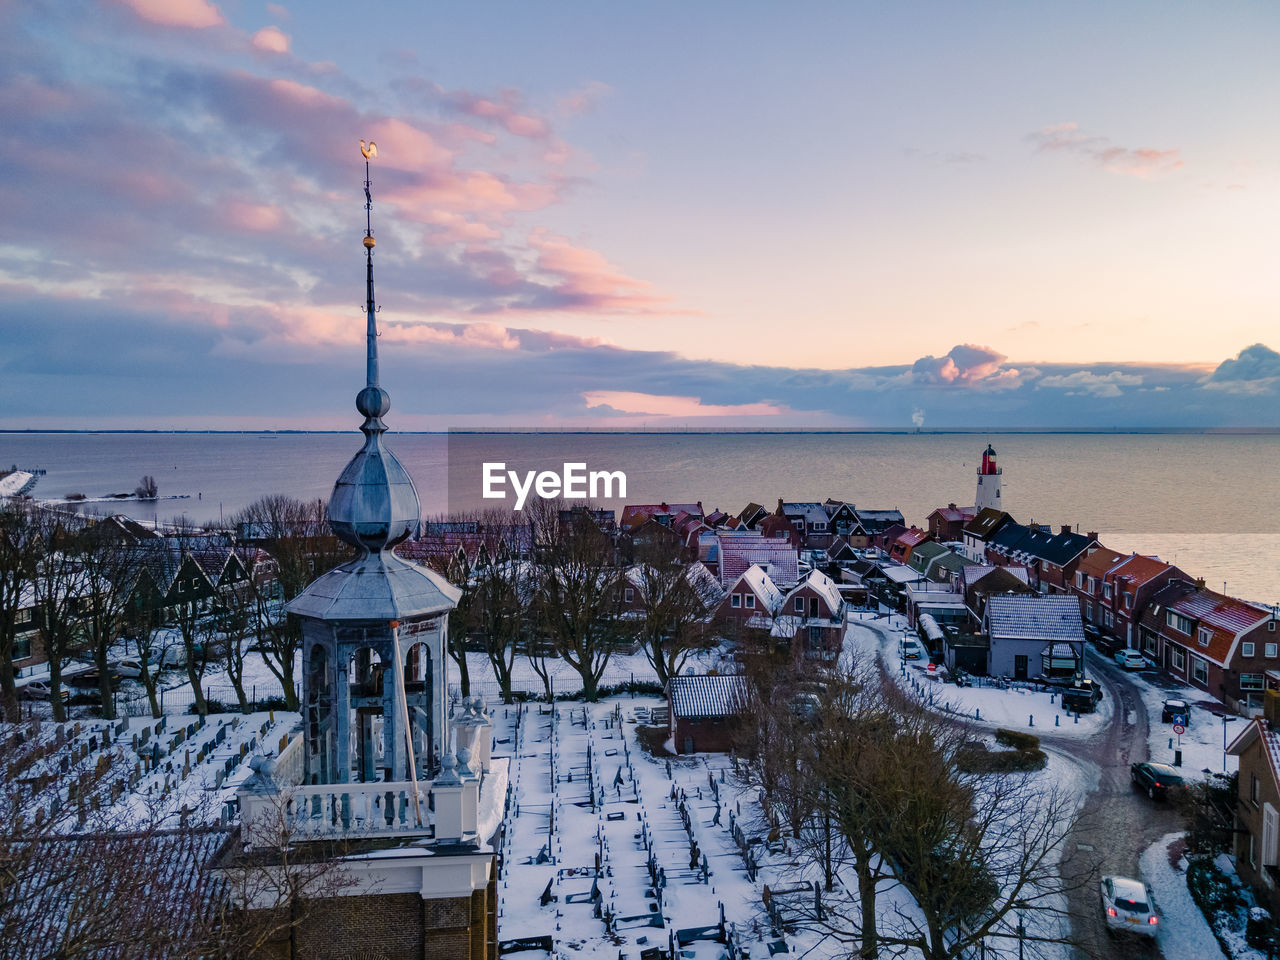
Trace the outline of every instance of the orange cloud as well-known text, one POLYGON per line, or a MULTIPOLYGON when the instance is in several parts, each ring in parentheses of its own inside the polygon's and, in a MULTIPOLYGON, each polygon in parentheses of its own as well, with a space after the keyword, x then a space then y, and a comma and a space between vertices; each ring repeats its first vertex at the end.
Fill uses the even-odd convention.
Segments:
POLYGON ((207 0, 118 0, 130 9, 140 18, 155 25, 199 29, 223 25, 225 21, 218 7, 207 0))

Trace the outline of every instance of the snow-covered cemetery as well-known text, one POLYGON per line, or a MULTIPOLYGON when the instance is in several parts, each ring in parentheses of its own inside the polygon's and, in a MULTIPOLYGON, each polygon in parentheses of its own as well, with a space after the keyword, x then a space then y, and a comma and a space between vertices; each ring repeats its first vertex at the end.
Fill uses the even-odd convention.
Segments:
POLYGON ((1275 608, 1221 593, 1159 557, 1109 550, 1096 533, 1014 520, 993 446, 982 450, 973 506, 942 505, 917 527, 889 506, 861 507, 846 499, 747 505, 735 513, 694 503, 628 503, 622 511, 538 498, 522 510, 423 519, 414 482, 384 441, 390 397, 380 384, 371 230, 366 232, 367 378, 356 400, 363 440, 324 504, 269 495, 223 526, 147 525, 32 500, 30 472, 0 483, 0 750, 0 952, 6 958, 441 958, 445 960, 757 960, 777 956, 994 960, 1088 957, 1255 960, 1274 955, 1280 840, 1280 636, 1275 608))

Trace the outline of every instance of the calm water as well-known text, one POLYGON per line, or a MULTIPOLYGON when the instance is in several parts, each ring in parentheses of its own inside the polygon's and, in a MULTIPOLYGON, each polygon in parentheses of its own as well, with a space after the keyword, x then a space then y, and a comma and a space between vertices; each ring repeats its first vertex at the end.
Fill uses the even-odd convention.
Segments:
MULTIPOLYGON (((897 507, 919 524, 936 505, 973 503, 976 461, 989 440, 996 447, 1003 474, 1004 505, 1018 520, 1071 525, 1098 532, 1109 547, 1153 553, 1231 593, 1270 603, 1280 599, 1280 436, 1006 434, 772 434, 389 435, 388 442, 415 478, 425 515, 484 506, 478 479, 480 462, 502 460, 513 470, 544 469, 565 461, 585 461, 590 468, 625 471, 630 502, 697 501, 735 513, 752 500, 772 508, 779 497, 797 500, 843 498, 865 507, 897 507)), ((35 495, 53 499, 74 492, 94 497, 132 490, 144 474, 156 476, 161 496, 185 496, 155 504, 117 503, 89 507, 146 519, 184 514, 196 522, 228 517, 267 492, 326 499, 338 473, 360 444, 359 433, 342 434, 0 434, 0 464, 45 468, 35 495)))

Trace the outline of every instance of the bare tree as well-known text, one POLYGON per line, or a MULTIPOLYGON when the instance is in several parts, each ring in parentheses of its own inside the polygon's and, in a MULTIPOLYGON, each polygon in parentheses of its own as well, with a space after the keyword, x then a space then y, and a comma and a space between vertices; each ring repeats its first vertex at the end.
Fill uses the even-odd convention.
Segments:
POLYGON ((708 645, 711 638, 712 613, 722 594, 715 579, 701 564, 685 564, 677 544, 656 538, 635 546, 636 565, 627 570, 627 586, 634 591, 639 605, 638 634, 648 659, 662 687, 679 672, 694 650, 708 645))
POLYGON ((54 719, 59 722, 66 720, 66 709, 63 699, 62 671, 79 643, 79 608, 83 585, 84 575, 75 547, 77 531, 69 527, 66 518, 53 511, 36 511, 33 517, 33 534, 28 560, 30 567, 30 583, 39 613, 40 636, 48 662, 51 703, 54 719))
POLYGON ((1055 787, 1042 773, 966 773, 958 759, 973 734, 967 728, 885 688, 878 669, 862 669, 847 677, 829 677, 803 696, 782 695, 795 709, 773 709, 768 724, 755 720, 762 733, 748 769, 757 782, 768 780, 788 810, 799 849, 824 870, 828 892, 816 902, 793 905, 790 921, 845 943, 865 958, 910 951, 932 960, 966 957, 981 944, 1009 941, 1019 936, 1014 914, 1030 916, 1023 945, 1035 957, 1045 945, 1071 942, 1067 923, 1067 895, 1090 879, 1086 872, 1061 871, 1059 860, 1075 819, 1076 798, 1055 787), (908 904, 895 897, 887 910, 880 895, 885 886, 896 886, 910 897, 908 904))
POLYGON ((107 523, 100 521, 85 527, 78 536, 76 551, 83 572, 80 616, 83 637, 93 658, 99 681, 99 694, 104 718, 115 718, 114 694, 111 685, 111 653, 117 641, 127 629, 129 599, 140 568, 139 555, 133 542, 110 528, 107 523))
POLYGON ((16 721, 21 717, 15 682, 14 657, 18 631, 18 615, 24 596, 30 588, 31 565, 30 560, 33 536, 33 518, 31 508, 17 500, 0 500, 0 711, 7 720, 16 721))
POLYGON ((557 654, 579 674, 582 680, 584 699, 593 703, 598 697, 598 686, 615 646, 623 636, 622 605, 623 575, 615 560, 614 544, 595 523, 588 510, 574 515, 569 521, 548 531, 551 535, 542 547, 537 558, 536 592, 532 606, 538 631, 551 641, 557 654))
POLYGON ((302 641, 300 622, 286 613, 283 607, 317 577, 350 558, 353 553, 329 531, 324 501, 303 502, 283 495, 271 495, 258 500, 233 519, 251 541, 260 545, 274 562, 274 578, 269 581, 251 577, 249 591, 257 611, 252 620, 257 636, 256 643, 269 669, 279 679, 288 709, 298 709, 295 681, 295 665, 302 641))
POLYGON ((150 475, 144 475, 135 490, 135 497, 144 500, 155 500, 158 496, 158 485, 154 477, 150 475))
POLYGON ((264 957, 300 958, 297 936, 299 929, 320 916, 327 901, 342 895, 360 881, 342 868, 347 845, 339 841, 297 843, 288 810, 293 796, 287 788, 276 793, 269 804, 252 821, 241 826, 234 846, 219 862, 218 871, 225 884, 226 897, 219 901, 216 922, 209 926, 208 942, 218 956, 236 960, 264 957))

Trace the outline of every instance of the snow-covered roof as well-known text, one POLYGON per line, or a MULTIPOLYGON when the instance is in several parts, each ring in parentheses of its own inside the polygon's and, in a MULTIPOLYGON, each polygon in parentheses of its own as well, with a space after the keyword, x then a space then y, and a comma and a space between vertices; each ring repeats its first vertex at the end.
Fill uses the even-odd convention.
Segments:
POLYGON ((842 599, 836 584, 833 580, 820 570, 814 569, 809 572, 806 578, 787 594, 785 600, 789 601, 799 590, 807 586, 816 592, 826 603, 833 613, 837 613, 841 608, 842 599))
POLYGON ((721 581, 727 583, 732 582, 753 564, 765 567, 774 581, 788 586, 799 581, 798 553, 788 540, 758 537, 744 538, 727 538, 720 536, 721 581))
POLYGON ((783 502, 781 506, 784 515, 790 517, 802 517, 806 524, 822 523, 827 524, 829 516, 823 504, 818 502, 783 502))
POLYGON ((765 570, 761 566, 754 564, 742 573, 739 580, 747 585, 761 600, 770 614, 776 614, 783 604, 784 595, 765 570))
POLYGON ((925 579, 925 575, 906 564, 887 564, 882 569, 883 574, 890 580, 898 584, 915 582, 925 579))
POLYGON ((744 677, 733 675, 676 676, 669 681, 668 690, 673 718, 694 719, 727 717, 741 713, 746 701, 747 688, 744 677))
POLYGON ((1051 641, 1083 641, 1084 637, 1080 608, 1077 599, 1065 596, 1040 596, 994 595, 988 599, 985 614, 991 639, 1033 639, 1051 641))

